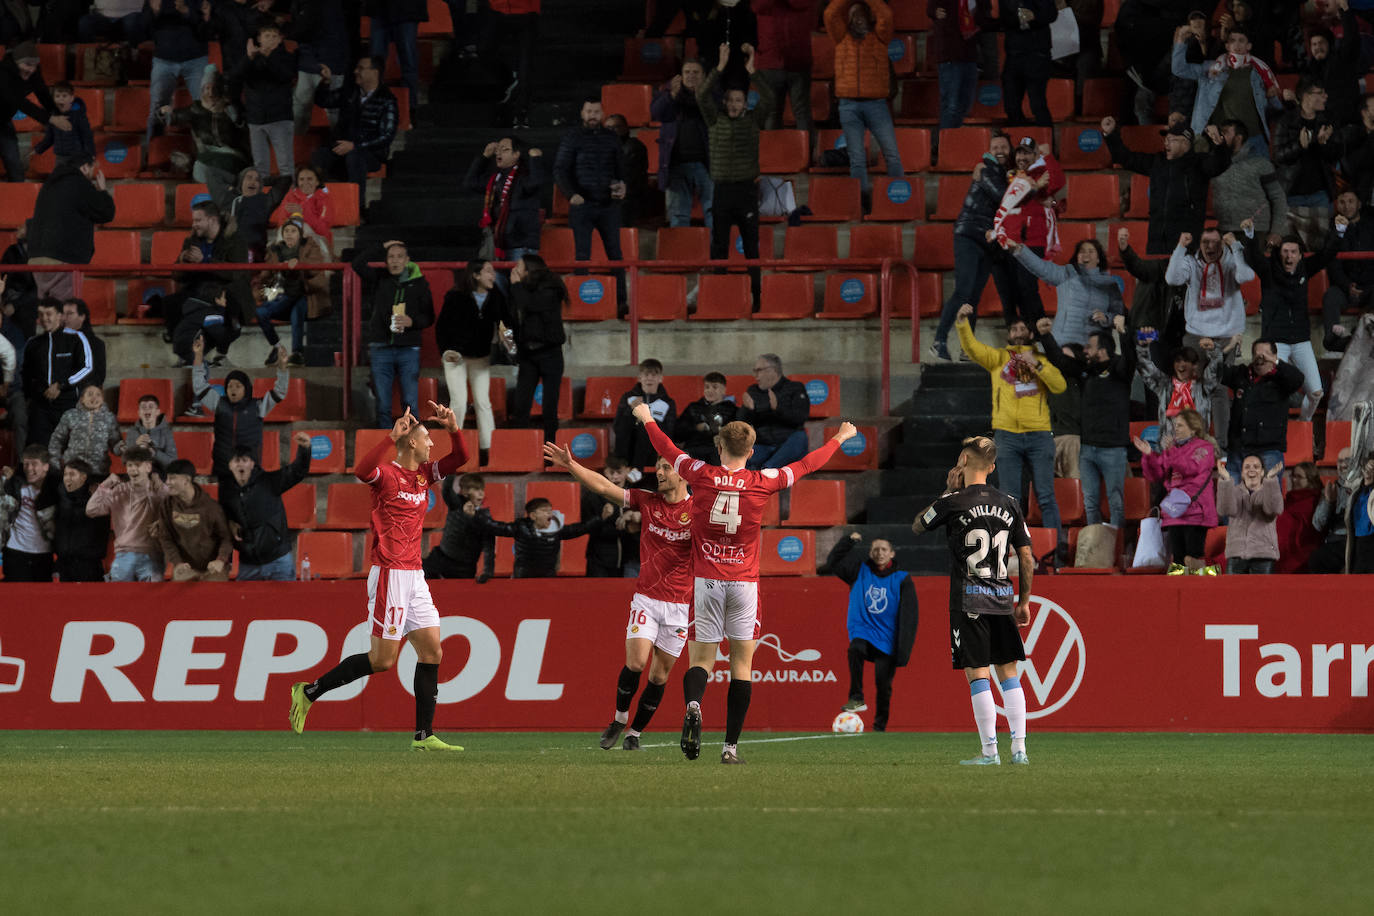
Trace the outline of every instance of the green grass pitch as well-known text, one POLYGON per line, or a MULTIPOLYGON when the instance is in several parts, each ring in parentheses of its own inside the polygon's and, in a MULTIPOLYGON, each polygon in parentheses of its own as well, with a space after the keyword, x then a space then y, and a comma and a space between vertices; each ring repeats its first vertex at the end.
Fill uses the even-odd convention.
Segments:
POLYGON ((853 737, 746 734, 744 767, 721 767, 716 733, 697 762, 683 760, 673 731, 646 734, 644 752, 600 751, 594 734, 445 734, 468 748, 456 755, 411 754, 406 734, 328 733, 5 732, 0 735, 0 904, 5 913, 770 913, 1365 912, 1374 893, 1368 846, 1374 802, 1371 735, 1033 734, 1030 768, 1010 767, 1005 735, 1001 768, 958 767, 977 747, 970 735, 869 734, 853 737))

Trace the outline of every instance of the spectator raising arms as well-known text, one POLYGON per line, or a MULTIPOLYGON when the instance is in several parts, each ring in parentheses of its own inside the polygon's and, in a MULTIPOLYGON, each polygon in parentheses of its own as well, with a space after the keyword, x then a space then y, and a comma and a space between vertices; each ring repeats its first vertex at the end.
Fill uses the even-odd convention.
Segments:
MULTIPOLYGON (((94 254, 94 231, 96 226, 108 223, 116 217, 113 196, 107 191, 105 178, 90 154, 79 154, 60 163, 44 182, 34 205, 34 214, 29 232, 30 265, 89 264, 94 254)), ((35 278, 39 297, 50 296, 65 300, 73 295, 73 274, 46 271, 35 278)))
POLYGON ((547 180, 542 150, 529 148, 517 137, 509 136, 487 144, 481 155, 470 164, 464 183, 468 191, 483 194, 483 205, 480 223, 484 236, 491 235, 490 253, 483 252, 487 260, 494 259, 517 261, 526 254, 535 254, 539 251, 542 219, 540 201, 547 180))
POLYGON ((3 547, 4 581, 9 582, 51 582, 54 570, 52 544, 57 500, 61 477, 60 472, 49 464, 49 453, 45 446, 34 444, 26 447, 21 454, 20 473, 16 474, 13 466, 0 469, 0 533, 0 543, 3 547))
POLYGON ((281 28, 272 20, 259 25, 255 36, 247 40, 247 55, 231 77, 242 82, 245 118, 248 125, 254 166, 265 176, 271 173, 272 157, 276 156, 277 174, 290 177, 294 172, 293 138, 294 134, 293 99, 297 77, 296 54, 283 46, 281 28))
POLYGON ((206 184, 209 197, 222 209, 227 209, 233 200, 236 175, 249 164, 247 131, 236 109, 231 105, 225 80, 220 74, 215 74, 204 81, 201 98, 188 107, 173 109, 167 104, 159 112, 174 125, 189 128, 195 147, 195 158, 191 174, 195 181, 206 184))
POLYGON ((1280 362, 1274 341, 1262 339, 1252 342, 1252 361, 1250 365, 1229 366, 1222 371, 1221 381, 1234 392, 1228 439, 1228 468, 1233 478, 1239 476, 1242 457, 1247 452, 1259 453, 1264 465, 1268 467, 1282 463, 1287 447, 1288 402, 1291 395, 1303 387, 1302 372, 1289 362, 1280 362))
POLYGON ((327 65, 321 64, 319 70, 321 82, 315 93, 315 105, 340 112, 332 129, 330 142, 315 151, 313 162, 325 177, 345 177, 359 186, 359 201, 365 201, 367 174, 381 168, 389 159, 391 145, 395 138, 400 120, 398 102, 393 93, 381 83, 381 73, 374 58, 362 56, 354 66, 354 83, 332 88, 332 72, 327 65))
POLYGON ((1266 471, 1259 456, 1252 454, 1245 457, 1242 464, 1241 479, 1237 482, 1229 476, 1224 458, 1217 461, 1217 512, 1228 519, 1226 546, 1227 574, 1270 574, 1279 556, 1276 521, 1283 509, 1283 499, 1278 479, 1284 469, 1279 463, 1266 471))
POLYGON ((261 464, 263 430, 262 421, 287 394, 289 378, 285 348, 277 348, 277 373, 274 387, 260 398, 253 396, 253 381, 241 370, 229 371, 224 384, 224 397, 209 383, 203 358, 203 342, 198 339, 193 346, 192 389, 198 403, 214 416, 214 435, 212 449, 214 475, 222 476, 229 471, 228 463, 234 449, 241 446, 248 448, 255 463, 261 464))
POLYGON ((1009 239, 1005 242, 1021 267, 1058 289, 1058 307, 1053 323, 1055 336, 1060 342, 1086 345, 1089 334, 1095 330, 1107 330, 1116 317, 1124 317, 1125 311, 1119 281, 1105 270, 1106 258, 1101 244, 1094 239, 1080 240, 1069 264, 1060 265, 1036 256, 1028 247, 1009 239))
POLYGON ((110 469, 109 452, 119 444, 120 438, 116 417, 105 404, 102 389, 92 383, 83 387, 80 400, 77 405, 64 413, 50 439, 48 450, 56 466, 61 467, 76 459, 81 459, 96 473, 103 475, 110 469))
POLYGON ((1199 574, 1215 575, 1220 571, 1214 566, 1204 566, 1206 532, 1218 523, 1212 474, 1216 459, 1215 449, 1197 410, 1184 410, 1172 419, 1172 436, 1162 436, 1158 453, 1138 435, 1131 440, 1142 456, 1142 471, 1147 480, 1160 483, 1165 487, 1166 497, 1160 505, 1161 522, 1172 559, 1167 575, 1199 574))
POLYGON ((241 556, 237 580, 265 580, 288 581, 294 579, 296 573, 293 550, 294 537, 288 526, 282 494, 302 481, 309 472, 311 457, 311 436, 305 432, 297 432, 293 437, 297 452, 291 463, 275 471, 264 471, 258 467, 252 450, 246 446, 235 446, 228 464, 229 473, 219 477, 219 502, 225 514, 235 547, 241 556))
POLYGON ((87 503, 86 512, 89 517, 110 516, 114 539, 114 558, 110 568, 110 580, 118 582, 141 581, 145 582, 162 581, 164 573, 160 545, 151 528, 167 495, 167 486, 159 476, 153 473, 153 455, 146 448, 137 447, 128 450, 123 456, 129 480, 124 481, 117 475, 112 474, 100 484, 87 503))

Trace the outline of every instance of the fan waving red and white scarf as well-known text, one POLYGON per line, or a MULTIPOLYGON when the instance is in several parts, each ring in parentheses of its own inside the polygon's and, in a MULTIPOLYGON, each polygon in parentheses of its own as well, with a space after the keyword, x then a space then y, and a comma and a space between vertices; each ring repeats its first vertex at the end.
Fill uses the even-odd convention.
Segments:
POLYGON ((1240 69, 1248 66, 1253 68, 1260 76, 1266 93, 1279 91, 1279 85, 1272 69, 1263 61, 1249 54, 1236 54, 1227 52, 1218 57, 1208 68, 1208 76, 1215 79, 1223 75, 1229 70, 1240 69))

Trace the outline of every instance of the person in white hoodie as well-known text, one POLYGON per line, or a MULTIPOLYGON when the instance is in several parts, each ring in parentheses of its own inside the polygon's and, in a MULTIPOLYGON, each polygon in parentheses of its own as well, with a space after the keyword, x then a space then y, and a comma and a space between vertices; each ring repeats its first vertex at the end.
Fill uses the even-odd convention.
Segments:
MULTIPOLYGON (((1240 287, 1257 276, 1245 258, 1241 243, 1229 232, 1224 236, 1215 228, 1206 228, 1201 234, 1196 251, 1190 251, 1193 241, 1192 233, 1182 233, 1169 261, 1165 274, 1165 283, 1186 288, 1184 308, 1185 326, 1184 345, 1200 351, 1204 359, 1203 370, 1210 361, 1221 357, 1221 352, 1239 341, 1245 327, 1245 304, 1240 287)), ((1226 388, 1218 387, 1212 391, 1210 416, 1219 447, 1224 448, 1230 413, 1230 402, 1226 388)))

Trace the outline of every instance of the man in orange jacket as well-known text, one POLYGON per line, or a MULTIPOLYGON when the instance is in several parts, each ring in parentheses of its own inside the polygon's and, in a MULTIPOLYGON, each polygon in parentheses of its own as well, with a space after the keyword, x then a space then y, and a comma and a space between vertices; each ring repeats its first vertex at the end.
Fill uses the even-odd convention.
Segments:
POLYGON ((889 102, 890 84, 888 45, 893 36, 893 18, 891 10, 883 0, 831 0, 824 13, 824 25, 835 45, 835 93, 849 157, 850 176, 860 179, 866 213, 872 200, 865 147, 865 130, 871 133, 882 151, 888 176, 900 177, 903 173, 889 102))

